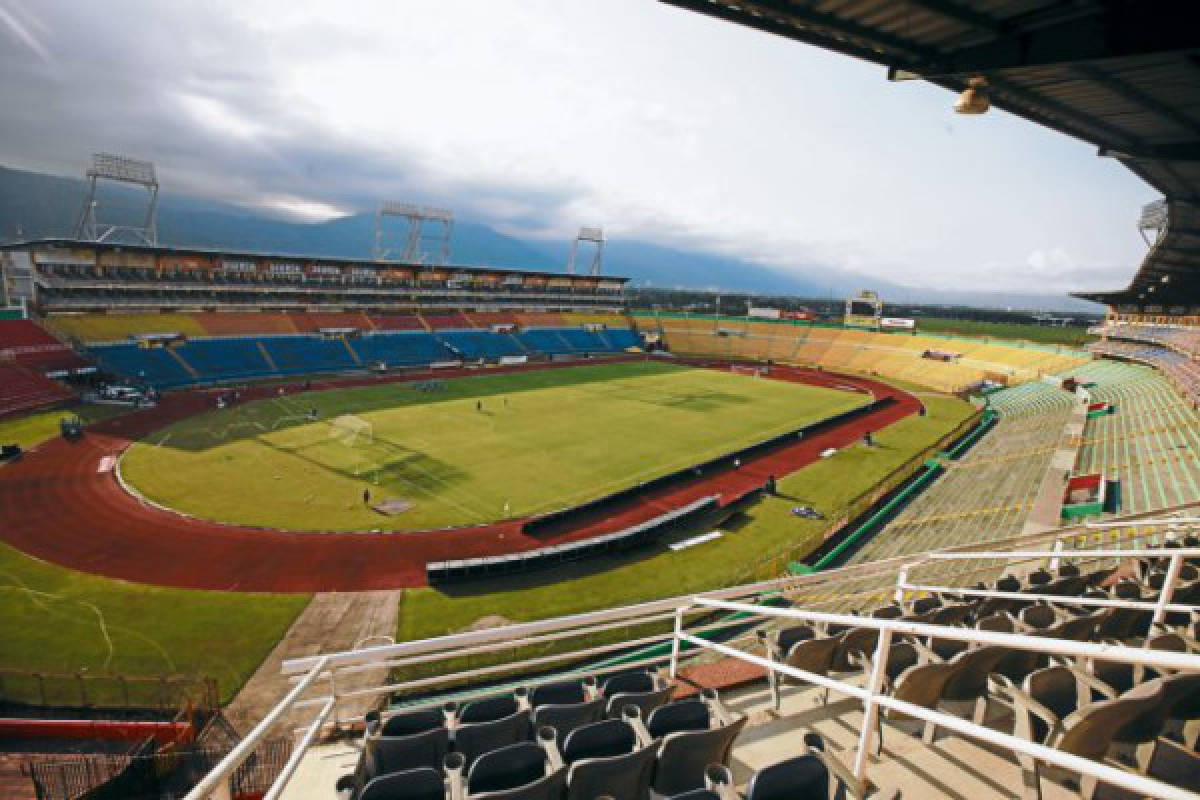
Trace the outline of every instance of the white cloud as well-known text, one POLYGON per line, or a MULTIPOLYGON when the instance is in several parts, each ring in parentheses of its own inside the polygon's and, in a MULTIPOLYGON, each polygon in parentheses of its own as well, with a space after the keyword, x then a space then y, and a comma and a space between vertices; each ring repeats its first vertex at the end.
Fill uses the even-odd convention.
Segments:
POLYGON ((702 246, 787 269, 842 268, 917 287, 1054 290, 1111 283, 1116 268, 1130 275, 1146 250, 1133 227, 1138 207, 1155 195, 1134 176, 1082 144, 999 112, 975 119, 954 118, 949 93, 920 83, 888 84, 881 68, 646 0, 440 0, 436 3, 357 2, 351 6, 292 0, 220 0, 202 5, 116 0, 113 8, 48 0, 38 13, 49 30, 37 39, 61 68, 49 77, 0 52, 0 103, 15 111, 0 119, 0 160, 75 173, 92 150, 108 149, 156 159, 171 189, 197 191, 244 203, 261 202, 317 217, 396 199, 445 205, 517 229, 566 240, 582 224, 602 225, 610 235, 702 246))

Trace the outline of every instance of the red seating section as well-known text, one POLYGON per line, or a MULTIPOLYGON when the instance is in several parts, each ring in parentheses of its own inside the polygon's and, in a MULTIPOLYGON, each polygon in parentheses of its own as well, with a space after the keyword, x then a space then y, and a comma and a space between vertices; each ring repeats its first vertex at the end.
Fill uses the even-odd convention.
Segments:
POLYGON ((231 312, 229 313, 198 313, 192 315, 209 334, 220 336, 267 333, 293 334, 297 331, 286 313, 231 312))
POLYGON ((4 415, 24 411, 60 402, 73 396, 72 392, 63 386, 45 377, 34 369, 17 364, 0 364, 0 415, 4 415))
POLYGON ((518 320, 515 314, 504 312, 475 312, 468 315, 469 319, 477 326, 483 328, 487 328, 493 325, 503 325, 505 324, 514 325, 518 324, 518 320))
POLYGON ((52 336, 30 320, 0 320, 0 361, 13 362, 45 371, 72 368, 83 364, 70 347, 52 336))
POLYGON ((422 317, 432 330, 457 329, 469 329, 475 327, 465 315, 461 313, 453 313, 449 314, 421 314, 422 317))
POLYGON ((526 313, 517 315, 520 324, 524 327, 570 327, 569 323, 560 314, 554 313, 526 313))
POLYGON ((373 328, 366 316, 361 313, 294 313, 288 315, 296 330, 303 332, 316 332, 323 328, 355 328, 361 330, 369 330, 373 328))
POLYGON ((426 327, 422 323, 420 319, 415 315, 384 315, 370 317, 371 321, 378 330, 402 330, 425 331, 426 327))

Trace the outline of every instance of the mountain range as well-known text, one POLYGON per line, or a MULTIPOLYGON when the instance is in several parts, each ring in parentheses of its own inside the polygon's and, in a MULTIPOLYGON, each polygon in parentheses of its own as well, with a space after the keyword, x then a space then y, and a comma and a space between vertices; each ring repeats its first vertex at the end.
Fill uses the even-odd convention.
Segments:
MULTIPOLYGON (((887 299, 934 304, 1039 310, 1096 311, 1098 306, 1061 295, 918 289, 823 267, 786 272, 733 256, 673 248, 647 241, 616 239, 605 242, 604 272, 629 277, 633 285, 810 298, 844 297, 863 288, 873 288, 887 299)), ((222 248, 348 258, 372 257, 374 214, 357 213, 321 222, 304 222, 277 218, 230 204, 163 190, 158 201, 158 233, 161 244, 203 248, 222 248)), ((79 217, 86 188, 83 180, 0 167, 0 241, 70 236, 79 217)), ((451 244, 451 259, 455 264, 506 267, 545 271, 564 271, 570 243, 505 235, 479 219, 455 219, 451 244)), ((98 194, 98 205, 105 219, 139 219, 146 202, 142 190, 108 185, 98 194)))

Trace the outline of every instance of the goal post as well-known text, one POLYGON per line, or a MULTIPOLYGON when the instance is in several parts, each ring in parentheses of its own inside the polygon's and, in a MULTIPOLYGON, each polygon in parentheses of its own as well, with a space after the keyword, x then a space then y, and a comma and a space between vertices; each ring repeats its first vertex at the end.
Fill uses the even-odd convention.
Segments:
POLYGON ((351 414, 345 414, 334 418, 330 422, 330 439, 336 439, 346 446, 355 446, 361 443, 369 444, 373 443, 373 424, 359 417, 351 414))

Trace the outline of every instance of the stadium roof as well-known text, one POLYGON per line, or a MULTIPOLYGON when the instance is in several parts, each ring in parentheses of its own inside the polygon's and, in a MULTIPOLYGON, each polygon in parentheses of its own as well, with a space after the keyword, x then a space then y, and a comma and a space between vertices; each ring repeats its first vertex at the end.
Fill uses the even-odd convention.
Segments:
POLYGON ((1166 227, 1127 289, 1108 292, 1079 292, 1076 296, 1105 303, 1149 305, 1168 294, 1167 305, 1200 306, 1200 26, 1196 25, 1197 0, 877 0, 660 0, 667 3, 884 65, 892 79, 917 77, 959 92, 973 75, 987 78, 992 105, 1098 146, 1098 155, 1117 158, 1166 197, 1166 227))
POLYGON ((285 252, 269 252, 252 250, 113 242, 104 242, 67 238, 39 238, 22 241, 0 242, 0 250, 20 250, 52 247, 68 249, 74 248, 182 255, 212 258, 249 258, 285 261, 302 261, 326 264, 369 267, 378 269, 395 268, 433 270, 451 272, 516 275, 538 277, 570 278, 582 281, 599 280, 609 282, 627 283, 630 279, 622 276, 603 274, 597 276, 493 266, 450 264, 439 265, 375 260, 320 254, 309 254, 285 252))

